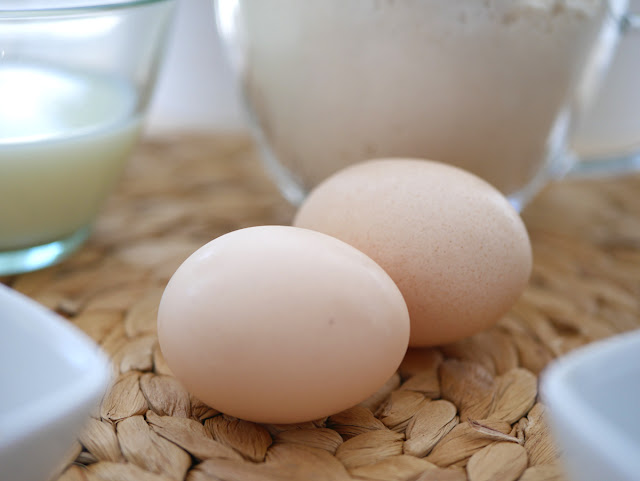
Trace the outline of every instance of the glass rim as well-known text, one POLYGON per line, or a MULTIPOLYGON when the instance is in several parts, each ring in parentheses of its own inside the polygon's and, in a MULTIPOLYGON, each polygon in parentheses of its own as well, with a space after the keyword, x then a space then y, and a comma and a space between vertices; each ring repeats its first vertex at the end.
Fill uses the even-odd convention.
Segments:
POLYGON ((24 2, 18 2, 14 8, 9 8, 5 5, 0 5, 0 20, 7 19, 21 19, 39 17, 53 17, 63 15, 71 15, 114 10, 121 10, 154 4, 165 3, 171 3, 176 0, 86 0, 83 2, 61 2, 63 5, 55 6, 50 6, 43 3, 32 6, 25 5, 24 2))

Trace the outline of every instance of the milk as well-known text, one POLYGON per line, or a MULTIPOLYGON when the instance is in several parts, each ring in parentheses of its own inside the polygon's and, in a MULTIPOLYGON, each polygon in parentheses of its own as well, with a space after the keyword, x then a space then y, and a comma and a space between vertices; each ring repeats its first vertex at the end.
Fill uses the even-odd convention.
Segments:
POLYGON ((68 237, 79 229, 89 226, 122 170, 140 132, 141 120, 136 114, 137 96, 133 85, 100 75, 59 69, 43 65, 20 63, 0 62, 0 251, 17 249, 46 243, 68 237))
POLYGON ((548 0, 456 0, 354 1, 244 0, 239 3, 243 23, 238 28, 237 44, 244 52, 239 64, 244 95, 254 121, 271 152, 305 190, 310 188, 343 166, 369 158, 393 156, 421 157, 452 163, 484 177, 508 195, 521 190, 546 170, 550 159, 559 156, 563 148, 572 95, 608 17, 607 2, 595 0, 552 1, 548 0))

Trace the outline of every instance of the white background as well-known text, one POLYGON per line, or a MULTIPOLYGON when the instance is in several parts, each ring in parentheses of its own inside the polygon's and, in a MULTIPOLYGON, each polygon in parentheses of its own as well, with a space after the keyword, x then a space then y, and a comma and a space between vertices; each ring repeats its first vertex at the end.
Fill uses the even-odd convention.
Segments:
POLYGON ((178 0, 176 14, 163 67, 160 74, 147 120, 147 131, 152 134, 170 130, 208 130, 225 131, 243 129, 243 117, 234 82, 219 39, 216 33, 213 0, 178 0))

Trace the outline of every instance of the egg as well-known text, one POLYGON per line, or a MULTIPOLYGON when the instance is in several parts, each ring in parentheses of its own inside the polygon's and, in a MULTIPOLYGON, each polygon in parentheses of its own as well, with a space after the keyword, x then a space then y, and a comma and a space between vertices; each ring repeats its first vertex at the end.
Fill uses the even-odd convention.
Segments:
POLYGON ((171 370, 188 390, 208 405, 230 415, 255 422, 291 423, 315 420, 346 409, 364 400, 382 386, 398 367, 407 348, 409 333, 409 313, 400 291, 385 271, 362 252, 339 240, 318 232, 287 226, 261 226, 238 230, 219 237, 197 250, 178 268, 165 288, 158 311, 158 334, 161 350, 171 370))
POLYGON ((527 284, 533 264, 529 238, 523 222, 504 196, 488 183, 468 172, 446 164, 416 159, 378 159, 354 165, 336 173, 315 188, 300 207, 294 220, 295 226, 316 230, 341 239, 365 253, 385 269, 401 290, 409 310, 411 322, 410 346, 426 346, 447 343, 463 338, 493 325, 509 310, 527 284))

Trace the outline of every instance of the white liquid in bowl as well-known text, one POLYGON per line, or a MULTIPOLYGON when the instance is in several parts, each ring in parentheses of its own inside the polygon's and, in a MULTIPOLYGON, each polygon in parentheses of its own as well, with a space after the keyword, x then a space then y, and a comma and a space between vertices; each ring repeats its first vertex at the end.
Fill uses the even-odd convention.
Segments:
POLYGON ((51 68, 45 65, 5 62, 0 64, 0 250, 9 250, 41 244, 63 238, 90 224, 119 176, 140 131, 142 119, 136 114, 137 95, 133 85, 105 76, 51 68))

